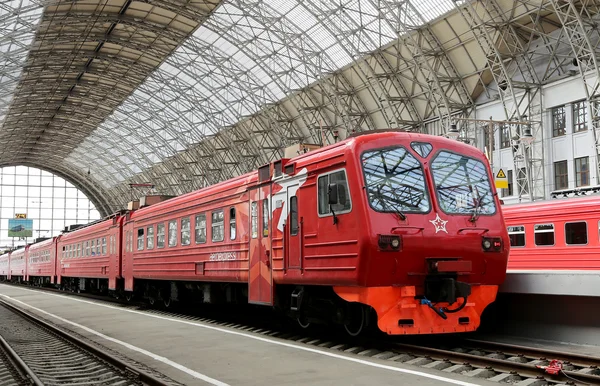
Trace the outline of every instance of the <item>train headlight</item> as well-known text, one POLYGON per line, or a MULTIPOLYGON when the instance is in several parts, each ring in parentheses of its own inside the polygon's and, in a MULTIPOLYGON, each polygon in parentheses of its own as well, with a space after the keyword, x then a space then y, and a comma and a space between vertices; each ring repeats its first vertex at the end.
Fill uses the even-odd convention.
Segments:
POLYGON ((483 247, 485 250, 489 250, 491 247, 491 241, 489 239, 485 239, 483 242, 483 247))
POLYGON ((502 239, 500 238, 487 238, 487 237, 482 239, 482 247, 485 252, 500 252, 502 249, 502 239))
POLYGON ((397 251, 401 249, 402 243, 401 236, 391 235, 379 235, 378 245, 381 250, 386 251, 397 251))

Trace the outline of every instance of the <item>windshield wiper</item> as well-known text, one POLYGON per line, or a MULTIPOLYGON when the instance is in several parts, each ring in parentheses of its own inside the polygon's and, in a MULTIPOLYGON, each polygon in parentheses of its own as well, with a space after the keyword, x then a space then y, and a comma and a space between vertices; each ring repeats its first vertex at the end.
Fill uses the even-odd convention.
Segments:
POLYGON ((471 222, 475 222, 478 219, 479 215, 479 211, 482 206, 483 200, 484 197, 480 196, 480 195, 476 186, 475 185, 475 189, 477 194, 477 203, 471 218, 470 220, 471 222))

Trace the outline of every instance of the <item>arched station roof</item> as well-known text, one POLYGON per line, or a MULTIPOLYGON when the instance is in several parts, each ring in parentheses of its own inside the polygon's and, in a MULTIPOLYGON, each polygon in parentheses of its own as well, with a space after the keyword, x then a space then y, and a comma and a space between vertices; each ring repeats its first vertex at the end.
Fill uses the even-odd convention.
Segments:
POLYGON ((503 102, 507 118, 521 118, 534 108, 531 97, 542 84, 577 73, 597 72, 597 0, 483 0, 472 2, 445 0, 338 0, 334 1, 242 0, 211 1, 199 0, 87 0, 73 1, 7 0, 0 9, 0 166, 21 164, 42 168, 67 178, 86 193, 104 215, 124 207, 127 201, 142 193, 130 184, 152 184, 159 193, 176 195, 243 173, 281 156, 284 147, 298 142, 325 143, 355 131, 396 127, 442 134, 451 114, 471 115, 477 101, 499 99, 503 102))

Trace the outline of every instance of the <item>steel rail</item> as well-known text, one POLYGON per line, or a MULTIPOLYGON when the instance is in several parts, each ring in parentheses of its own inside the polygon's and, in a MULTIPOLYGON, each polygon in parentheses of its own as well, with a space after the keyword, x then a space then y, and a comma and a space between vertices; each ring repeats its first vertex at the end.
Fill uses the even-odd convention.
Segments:
MULTIPOLYGON (((170 386, 170 384, 163 381, 144 371, 132 366, 124 361, 107 352, 84 341, 67 332, 52 325, 27 311, 21 309, 3 299, 0 299, 0 304, 34 324, 55 334, 87 352, 105 361, 116 368, 129 374, 144 384, 150 386, 170 386)), ((40 381, 39 385, 45 385, 40 381)))
POLYGON ((30 384, 37 386, 44 386, 44 384, 37 376, 33 371, 21 358, 12 348, 6 340, 0 335, 0 345, 5 352, 7 356, 14 366, 21 374, 24 378, 28 378, 30 384))

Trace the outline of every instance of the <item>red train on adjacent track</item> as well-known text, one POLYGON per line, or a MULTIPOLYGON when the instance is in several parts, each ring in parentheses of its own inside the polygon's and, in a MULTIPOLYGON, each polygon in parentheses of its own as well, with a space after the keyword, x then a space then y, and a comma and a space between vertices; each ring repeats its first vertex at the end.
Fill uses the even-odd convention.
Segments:
MULTIPOLYGON (((498 288, 505 278, 509 247, 509 239, 488 162, 482 152, 473 147, 441 137, 391 131, 362 134, 294 158, 277 160, 255 171, 203 189, 136 210, 124 211, 53 239, 55 270, 47 279, 67 289, 98 289, 131 299, 137 296, 168 307, 173 301, 240 302, 276 307, 307 327, 311 323, 338 323, 354 336, 372 321, 387 334, 426 334, 473 331, 479 326, 481 313, 495 299, 498 288)), ((29 271, 29 279, 43 271, 41 267, 29 271)), ((48 244, 23 251, 43 250, 48 244)))

